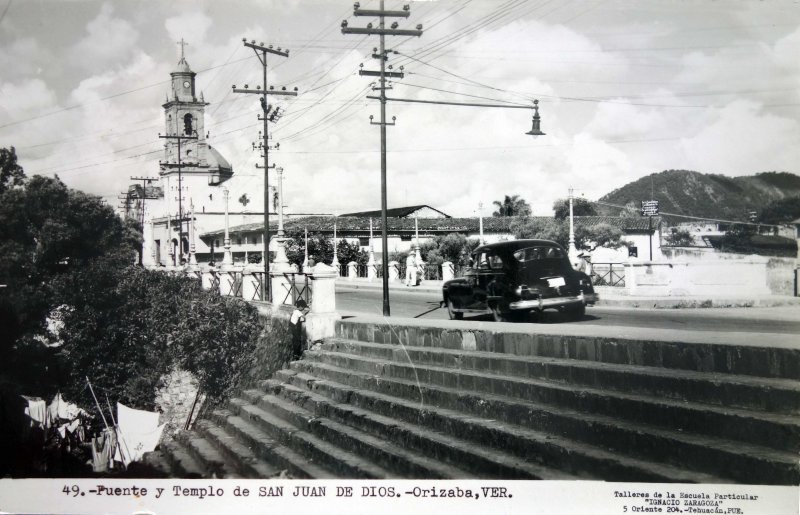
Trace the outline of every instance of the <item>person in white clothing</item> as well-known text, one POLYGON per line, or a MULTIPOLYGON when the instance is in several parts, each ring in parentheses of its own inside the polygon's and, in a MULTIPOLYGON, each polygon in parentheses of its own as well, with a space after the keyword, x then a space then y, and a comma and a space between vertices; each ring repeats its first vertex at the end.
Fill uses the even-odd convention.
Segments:
POLYGON ((412 249, 409 253, 406 259, 406 271, 405 286, 416 286, 417 282, 417 273, 416 258, 415 253, 412 249))

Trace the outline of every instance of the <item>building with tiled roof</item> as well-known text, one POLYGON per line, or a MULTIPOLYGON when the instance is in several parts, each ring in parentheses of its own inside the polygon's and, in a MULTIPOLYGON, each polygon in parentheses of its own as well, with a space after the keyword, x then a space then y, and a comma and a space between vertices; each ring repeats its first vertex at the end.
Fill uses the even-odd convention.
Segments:
MULTIPOLYGON (((411 206, 387 209, 386 214, 387 218, 451 218, 451 216, 428 205, 416 205, 411 206)), ((343 214, 338 216, 344 217, 381 218, 381 210, 374 210, 372 211, 367 211, 343 214)))
MULTIPOLYGON (((381 227, 380 218, 344 216, 309 216, 284 220, 284 229, 287 234, 301 234, 307 229, 309 234, 321 234, 332 238, 335 224, 338 238, 357 242, 367 250, 371 244, 377 255, 381 253, 381 227), (370 225, 372 229, 372 238, 370 241, 370 225)), ((438 236, 450 233, 459 233, 471 238, 478 238, 480 233, 480 218, 387 218, 388 247, 390 251, 406 252, 415 241, 417 227, 421 244, 438 236)), ((647 259, 651 235, 655 250, 660 258, 661 217, 653 217, 652 221, 638 217, 626 218, 603 216, 581 216, 573 218, 576 228, 604 223, 621 228, 632 248, 637 249, 639 259, 647 259)), ((233 226, 229 230, 234 258, 244 262, 247 253, 262 253, 263 221, 233 226)), ((541 216, 537 217, 483 217, 484 241, 490 243, 514 238, 511 229, 513 223, 522 219, 533 220, 552 220, 552 217, 541 216)), ((199 234, 206 246, 212 245, 221 250, 225 229, 199 234)), ((628 259, 626 248, 604 259, 614 259, 618 262, 628 259)), ((270 219, 270 235, 277 233, 277 220, 270 219)))

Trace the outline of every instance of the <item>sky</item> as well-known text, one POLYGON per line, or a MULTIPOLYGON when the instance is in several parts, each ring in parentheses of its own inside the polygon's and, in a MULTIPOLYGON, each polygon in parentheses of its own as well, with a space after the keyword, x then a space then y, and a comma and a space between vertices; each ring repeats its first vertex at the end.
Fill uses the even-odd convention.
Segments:
MULTIPOLYGON (((771 171, 800 172, 800 2, 794 0, 435 0, 403 2, 385 0, 389 10, 410 4, 410 18, 397 20, 401 29, 423 24, 422 37, 386 37, 394 71, 402 66, 406 77, 393 81, 390 98, 528 106, 538 98, 544 136, 530 137, 532 110, 388 102, 387 115, 397 119, 387 130, 388 207, 426 204, 457 217, 491 213, 493 201, 515 194, 531 203, 534 214, 551 215, 553 202, 569 191, 593 200, 636 179, 671 168, 735 176, 771 171)), ((358 69, 379 69, 371 55, 379 37, 341 34, 340 24, 359 28, 377 20, 353 16, 352 1, 265 0, 190 1, 0 0, 0 147, 14 146, 27 175, 57 175, 69 186, 101 196, 113 206, 133 176, 158 176, 158 160, 163 157, 164 103, 170 77, 180 57, 179 39, 189 42, 184 54, 208 103, 205 124, 210 142, 234 167, 231 197, 250 192, 257 210, 263 184, 259 153, 251 148, 260 131, 258 96, 231 93, 231 85, 260 84, 261 66, 242 38, 291 50, 289 59, 273 55, 268 62, 268 84, 299 89, 298 97, 277 99, 285 114, 271 129, 273 140, 281 145, 269 158, 284 169, 284 201, 288 213, 342 213, 380 208, 380 130, 368 117, 379 118, 379 102, 368 99, 371 78, 359 76, 358 69)), ((361 0, 361 8, 378 8, 378 0, 361 0)))

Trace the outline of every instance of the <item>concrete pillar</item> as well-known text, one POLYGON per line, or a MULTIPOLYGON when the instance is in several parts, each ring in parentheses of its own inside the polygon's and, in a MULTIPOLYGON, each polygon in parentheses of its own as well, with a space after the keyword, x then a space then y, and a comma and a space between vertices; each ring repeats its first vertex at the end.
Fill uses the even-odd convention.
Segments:
POLYGON ((263 269, 259 264, 251 263, 244 267, 242 274, 242 295, 243 299, 248 301, 255 300, 260 300, 263 293, 263 289, 259 284, 263 275, 263 269))
POLYGON ((204 267, 201 272, 201 280, 202 288, 206 290, 212 289, 217 271, 215 267, 204 267))
POLYGON ((388 263, 389 275, 389 282, 394 282, 398 281, 400 276, 399 272, 398 261, 391 261, 388 263))
POLYGON ((348 280, 353 280, 357 278, 358 277, 357 264, 355 261, 352 261, 347 264, 348 274, 348 280))
POLYGON ((287 260, 282 262, 275 261, 270 268, 270 286, 272 294, 272 303, 276 305, 281 304, 292 304, 291 295, 286 296, 290 289, 291 279, 298 277, 298 269, 296 264, 291 264, 287 260))
POLYGON ((446 281, 450 280, 454 278, 454 264, 449 261, 445 261, 442 265, 442 281, 446 281))
POLYGON ((367 265, 367 277, 369 281, 373 281, 377 276, 377 265, 375 261, 374 255, 374 251, 370 248, 369 255, 369 259, 367 265))
POLYGON ((335 282, 337 275, 336 269, 323 263, 318 263, 310 271, 310 277, 313 289, 312 300, 309 313, 306 317, 304 328, 307 345, 335 336, 336 321, 342 318, 336 313, 335 290, 335 282))
POLYGON ((636 295, 638 291, 637 282, 637 275, 636 277, 637 268, 632 262, 628 262, 624 264, 625 276, 625 285, 629 295, 636 295))
POLYGON ((219 284, 219 290, 221 295, 233 295, 235 292, 235 285, 237 280, 241 275, 242 269, 243 267, 239 265, 223 265, 220 267, 219 276, 220 279, 219 284))

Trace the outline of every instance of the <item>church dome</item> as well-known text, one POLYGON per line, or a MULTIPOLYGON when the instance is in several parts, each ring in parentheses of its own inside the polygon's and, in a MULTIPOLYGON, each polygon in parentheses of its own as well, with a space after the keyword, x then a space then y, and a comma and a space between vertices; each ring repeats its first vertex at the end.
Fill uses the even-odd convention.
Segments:
POLYGON ((232 168, 229 162, 215 149, 209 145, 208 150, 207 162, 211 168, 217 168, 230 171, 232 168))

